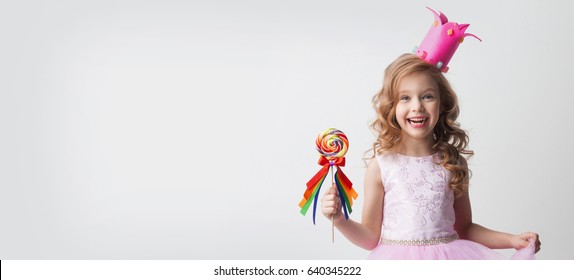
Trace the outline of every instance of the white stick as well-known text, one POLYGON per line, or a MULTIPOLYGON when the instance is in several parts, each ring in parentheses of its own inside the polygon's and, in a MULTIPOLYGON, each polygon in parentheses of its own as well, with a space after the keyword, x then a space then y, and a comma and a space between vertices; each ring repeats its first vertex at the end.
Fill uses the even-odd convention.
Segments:
MULTIPOLYGON (((332 243, 334 243, 334 218, 335 214, 334 212, 331 218, 332 226, 332 243)), ((334 175, 333 168, 331 165, 330 169, 332 177, 332 181, 331 188, 333 187, 334 183, 334 175)))

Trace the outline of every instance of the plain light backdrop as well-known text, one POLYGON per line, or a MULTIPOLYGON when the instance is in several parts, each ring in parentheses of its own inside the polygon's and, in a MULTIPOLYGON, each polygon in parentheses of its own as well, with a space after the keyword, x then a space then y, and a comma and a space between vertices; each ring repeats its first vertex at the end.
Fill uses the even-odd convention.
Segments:
MULTIPOLYGON (((330 242, 330 222, 320 215, 315 227, 309 214, 300 216, 298 205, 308 180, 319 168, 313 142, 318 132, 335 126, 345 132, 351 141, 345 170, 360 195, 351 217, 360 221, 363 199, 364 154, 375 139, 368 126, 375 116, 370 99, 381 87, 384 68, 397 57, 418 45, 434 20, 426 5, 443 12, 453 21, 471 24, 467 31, 484 39, 482 43, 468 36, 455 55, 446 74, 460 98, 462 127, 470 133, 470 147, 476 154, 469 163, 472 170, 471 193, 474 221, 490 228, 511 233, 538 231, 543 244, 539 259, 574 259, 574 245, 572 241, 574 136, 571 118, 574 108, 573 86, 574 44, 571 1, 255 1, 33 1, 1 1, 0 10, 0 259, 364 259, 368 254, 336 233, 335 245, 330 242)), ((509 256, 513 250, 501 250, 509 256)))

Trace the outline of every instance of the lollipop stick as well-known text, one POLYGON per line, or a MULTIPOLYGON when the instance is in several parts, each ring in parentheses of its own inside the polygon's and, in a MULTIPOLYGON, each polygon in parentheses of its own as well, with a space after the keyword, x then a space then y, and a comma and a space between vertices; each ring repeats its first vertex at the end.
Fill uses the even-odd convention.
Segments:
POLYGON ((332 224, 332 243, 334 243, 334 216, 333 214, 331 218, 332 224))
MULTIPOLYGON (((333 213, 332 217, 331 215, 332 229, 332 243, 334 243, 334 219, 335 213, 333 213)), ((331 188, 333 188, 334 184, 334 179, 333 166, 330 167, 332 181, 331 188)))

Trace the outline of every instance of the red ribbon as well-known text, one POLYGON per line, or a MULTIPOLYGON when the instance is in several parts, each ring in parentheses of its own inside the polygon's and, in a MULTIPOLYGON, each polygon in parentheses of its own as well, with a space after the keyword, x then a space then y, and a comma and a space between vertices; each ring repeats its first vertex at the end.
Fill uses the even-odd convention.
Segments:
POLYGON ((313 187, 315 187, 318 183, 329 171, 330 166, 342 167, 345 166, 345 157, 338 158, 334 158, 336 159, 330 161, 326 158, 324 156, 320 156, 318 164, 323 166, 306 184, 307 188, 304 194, 304 198, 307 200, 309 199, 313 191, 313 187))

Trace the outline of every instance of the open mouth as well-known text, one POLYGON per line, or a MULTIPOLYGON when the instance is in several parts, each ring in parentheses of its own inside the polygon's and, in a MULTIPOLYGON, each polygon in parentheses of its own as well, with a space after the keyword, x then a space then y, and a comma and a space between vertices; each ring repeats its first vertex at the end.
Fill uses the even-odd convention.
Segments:
POLYGON ((430 118, 422 117, 416 117, 414 118, 407 118, 407 121, 412 125, 418 127, 418 126, 422 126, 426 125, 429 119, 430 118))

